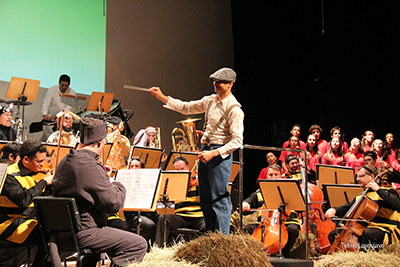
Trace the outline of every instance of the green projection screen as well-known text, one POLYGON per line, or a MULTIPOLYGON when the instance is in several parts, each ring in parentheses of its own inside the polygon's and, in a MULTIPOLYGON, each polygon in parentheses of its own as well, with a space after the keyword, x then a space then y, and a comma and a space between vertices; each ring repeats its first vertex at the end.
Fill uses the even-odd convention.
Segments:
POLYGON ((58 0, 0 0, 0 80, 9 82, 12 76, 41 80, 40 86, 47 88, 57 84, 59 76, 64 73, 71 76, 71 87, 78 93, 90 94, 94 91, 104 92, 105 74, 105 44, 106 18, 103 14, 103 0, 70 0, 66 1, 58 0))

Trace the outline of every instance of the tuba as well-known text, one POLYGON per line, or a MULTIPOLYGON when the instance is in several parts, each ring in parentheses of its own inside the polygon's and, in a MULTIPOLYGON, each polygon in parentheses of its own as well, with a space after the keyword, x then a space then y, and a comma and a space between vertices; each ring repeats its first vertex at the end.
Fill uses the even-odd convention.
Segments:
POLYGON ((172 134, 172 142, 173 150, 176 151, 183 151, 192 152, 199 151, 199 148, 197 146, 198 138, 198 134, 196 130, 196 122, 202 119, 198 118, 196 119, 190 119, 176 122, 181 124, 183 128, 177 128, 173 129, 172 134))

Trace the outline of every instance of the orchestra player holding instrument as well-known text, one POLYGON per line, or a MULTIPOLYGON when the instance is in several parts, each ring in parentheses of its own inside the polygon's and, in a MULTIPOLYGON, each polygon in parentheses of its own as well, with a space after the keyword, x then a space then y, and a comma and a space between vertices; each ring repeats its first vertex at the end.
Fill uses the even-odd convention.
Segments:
MULTIPOLYGON (((29 139, 22 144, 20 150, 20 161, 8 166, 6 179, 0 195, 0 239, 9 241, 10 243, 23 244, 36 244, 38 249, 35 255, 33 266, 48 266, 43 264, 45 259, 45 253, 40 236, 39 228, 37 223, 36 216, 32 201, 34 197, 50 193, 46 189, 47 185, 51 184, 53 178, 52 175, 39 175, 45 163, 47 151, 45 146, 38 141, 33 139, 29 139)), ((16 256, 13 251, 1 252, 0 259, 0 266, 20 266, 26 253, 20 253, 16 256)))
MULTIPOLYGON (((358 243, 356 240, 355 245, 345 243, 343 244, 339 243, 341 247, 347 250, 357 250, 362 249, 366 250, 371 249, 377 249, 382 248, 383 245, 389 245, 399 241, 400 234, 400 230, 397 225, 400 225, 400 199, 399 194, 395 189, 388 187, 383 187, 379 185, 379 181, 374 181, 374 179, 377 175, 378 172, 376 167, 370 164, 366 164, 360 168, 357 174, 357 180, 363 190, 369 189, 369 191, 366 195, 367 198, 377 204, 376 214, 373 218, 371 222, 359 236, 358 234, 358 243)), ((342 218, 349 209, 355 204, 359 197, 358 195, 353 201, 340 207, 331 208, 326 211, 325 216, 328 218, 335 216, 342 218)), ((329 234, 329 238, 331 242, 334 242, 335 236, 338 231, 337 229, 329 234)), ((360 220, 360 224, 364 224, 366 220, 360 220)), ((357 236, 357 231, 354 231, 353 235, 357 236)), ((348 230, 351 234, 352 229, 348 230)), ((360 218, 352 218, 356 220, 360 218)), ((342 230, 345 231, 346 227, 342 230)), ((339 234, 336 239, 340 236, 339 234)))
POLYGON ((164 95, 161 90, 157 87, 150 88, 149 92, 165 104, 165 107, 184 114, 198 114, 205 113, 205 129, 204 134, 201 140, 202 148, 198 155, 199 163, 198 175, 199 183, 200 202, 206 224, 206 231, 213 231, 218 230, 227 235, 229 235, 231 214, 231 203, 228 188, 228 184, 231 173, 232 157, 232 152, 241 146, 243 141, 243 126, 244 114, 239 103, 231 92, 232 87, 236 79, 236 74, 231 68, 223 68, 210 75, 216 94, 206 96, 199 100, 186 102, 164 95))

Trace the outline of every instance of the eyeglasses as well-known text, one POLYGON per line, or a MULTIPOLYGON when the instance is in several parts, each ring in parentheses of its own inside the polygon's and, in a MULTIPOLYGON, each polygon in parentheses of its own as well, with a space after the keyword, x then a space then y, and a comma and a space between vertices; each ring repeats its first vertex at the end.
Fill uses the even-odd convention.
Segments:
POLYGON ((44 162, 49 158, 47 157, 42 160, 38 161, 32 158, 29 158, 34 161, 38 164, 40 165, 44 164, 44 162))
POLYGON ((12 117, 12 114, 7 112, 0 114, 3 115, 5 117, 12 117))

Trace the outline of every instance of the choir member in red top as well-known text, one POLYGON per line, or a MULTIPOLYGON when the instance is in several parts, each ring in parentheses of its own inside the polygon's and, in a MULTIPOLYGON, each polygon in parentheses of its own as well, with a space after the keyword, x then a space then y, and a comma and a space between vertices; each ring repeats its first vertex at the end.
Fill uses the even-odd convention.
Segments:
POLYGON ((341 142, 338 137, 334 137, 330 142, 330 146, 327 153, 323 156, 322 160, 322 164, 332 165, 345 166, 344 151, 343 153, 341 142))
MULTIPOLYGON (((268 167, 263 168, 260 173, 258 179, 267 179, 268 172, 268 168, 269 166, 277 164, 277 159, 276 155, 272 152, 268 152, 266 156, 266 160, 268 164, 268 167)), ((283 171, 280 172, 283 174, 283 171)))
MULTIPOLYGON (((286 151, 282 151, 280 156, 279 159, 281 161, 281 165, 284 171, 284 173, 287 173, 288 171, 285 161, 286 157, 291 154, 295 155, 297 158, 297 152, 286 151)), ((299 138, 296 136, 292 136, 289 138, 289 142, 288 144, 285 148, 295 149, 299 149, 299 138)))
POLYGON ((364 165, 363 150, 362 152, 360 141, 359 139, 355 137, 351 140, 350 147, 347 154, 346 153, 345 158, 346 166, 351 167, 355 170, 355 173, 357 173, 359 168, 364 165))
POLYGON ((368 130, 367 131, 366 130, 362 136, 361 145, 361 146, 364 152, 371 150, 371 145, 373 141, 375 136, 374 135, 372 131, 368 130))
POLYGON ((387 158, 387 162, 391 165, 393 161, 396 160, 396 156, 397 144, 395 136, 394 137, 393 133, 387 133, 385 137, 385 140, 383 146, 383 156, 387 158))
POLYGON ((314 134, 317 140, 318 149, 322 156, 323 155, 326 153, 329 146, 327 141, 323 139, 321 139, 322 128, 319 125, 316 124, 312 125, 311 125, 309 129, 309 134, 314 134))
MULTIPOLYGON (((380 139, 376 139, 372 142, 371 146, 371 150, 369 151, 372 151, 376 153, 377 157, 376 165, 379 167, 379 162, 381 161, 383 154, 382 155, 383 145, 383 141, 380 139)), ((385 161, 387 160, 385 159, 384 159, 385 161)))
MULTIPOLYGON (((300 130, 301 128, 299 124, 295 124, 292 126, 292 130, 290 132, 292 136, 295 136, 299 138, 299 143, 300 149, 305 150, 306 150, 306 143, 300 140, 299 135, 300 137, 301 132, 300 130)), ((290 140, 286 140, 288 141, 285 141, 282 147, 283 148, 287 148, 289 145, 290 140)))
POLYGON ((307 139, 307 147, 306 145, 307 151, 307 156, 308 164, 307 166, 315 171, 316 171, 316 164, 322 163, 321 162, 321 154, 319 150, 318 151, 317 139, 315 135, 311 134, 310 134, 307 139))
POLYGON ((391 165, 395 170, 400 171, 400 149, 396 149, 395 151, 396 159, 392 161, 391 165))
MULTIPOLYGON (((341 141, 341 135, 342 137, 341 128, 337 126, 335 126, 330 130, 331 140, 334 138, 338 138, 340 141, 341 150, 342 150, 345 155, 348 151, 348 145, 345 141, 341 141)), ((330 142, 328 142, 326 147, 326 151, 328 151, 330 146, 330 142)))

